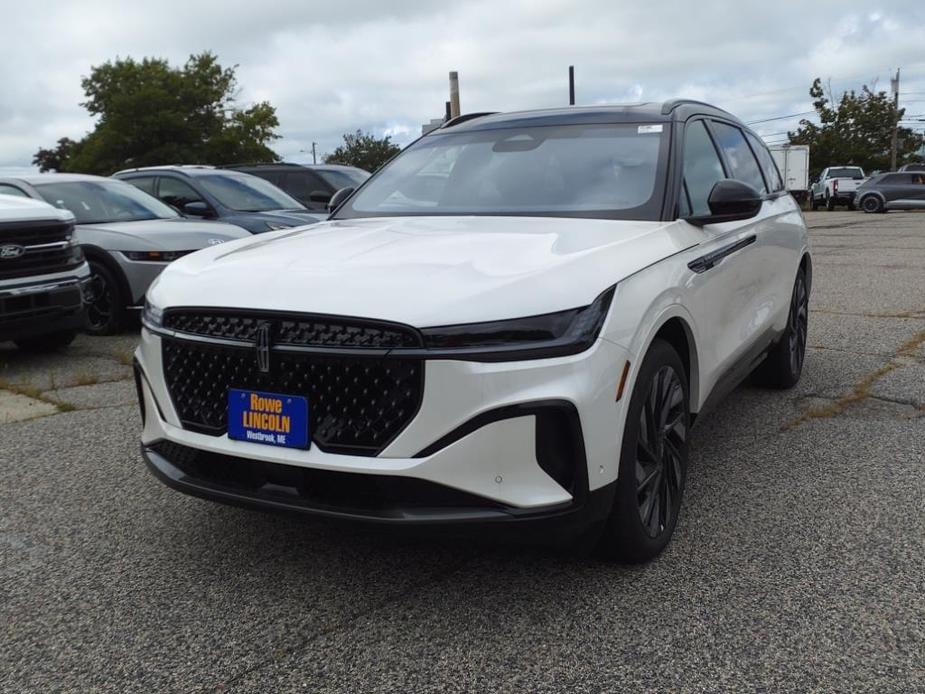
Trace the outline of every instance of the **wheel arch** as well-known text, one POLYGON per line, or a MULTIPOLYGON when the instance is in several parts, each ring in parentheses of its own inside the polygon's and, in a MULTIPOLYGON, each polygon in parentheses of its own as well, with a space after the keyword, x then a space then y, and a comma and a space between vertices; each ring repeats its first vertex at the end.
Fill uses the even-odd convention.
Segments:
POLYGON ((673 305, 666 308, 650 323, 651 327, 637 352, 637 368, 656 339, 662 339, 669 343, 678 353, 685 367, 689 391, 689 403, 692 412, 699 407, 700 397, 700 362, 697 345, 697 339, 691 317, 681 305, 673 305))
POLYGON ((112 273, 119 285, 119 290, 124 301, 127 302, 132 302, 132 292, 127 277, 116 261, 112 258, 109 252, 95 245, 81 244, 82 249, 87 260, 92 263, 95 262, 103 266, 112 273))

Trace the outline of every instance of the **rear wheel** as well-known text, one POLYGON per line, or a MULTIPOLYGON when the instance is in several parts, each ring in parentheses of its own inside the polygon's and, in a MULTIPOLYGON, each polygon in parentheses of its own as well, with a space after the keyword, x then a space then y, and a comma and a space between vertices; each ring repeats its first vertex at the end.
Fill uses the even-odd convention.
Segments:
POLYGON ((860 203, 861 207, 865 213, 877 213, 882 212, 883 204, 879 197, 875 195, 868 195, 861 199, 860 203))
POLYGON ((759 384, 773 388, 785 389, 793 387, 800 379, 804 362, 808 330, 808 291, 804 270, 800 268, 793 289, 787 327, 783 335, 754 373, 755 379, 759 384))
POLYGON ((87 296, 88 301, 87 310, 87 333, 94 335, 109 335, 118 331, 122 324, 125 311, 125 302, 115 275, 106 266, 91 261, 91 279, 88 285, 87 296))
POLYGON ((659 554, 669 542, 677 523, 686 477, 688 457, 689 400, 685 369, 676 351, 665 341, 656 339, 643 361, 629 403, 620 456, 619 469, 613 508, 600 541, 599 550, 611 558, 632 563, 650 560, 659 554))
POLYGON ((29 352, 40 353, 50 352, 62 349, 71 344, 76 336, 76 331, 61 331, 22 340, 17 340, 15 343, 19 349, 29 352))

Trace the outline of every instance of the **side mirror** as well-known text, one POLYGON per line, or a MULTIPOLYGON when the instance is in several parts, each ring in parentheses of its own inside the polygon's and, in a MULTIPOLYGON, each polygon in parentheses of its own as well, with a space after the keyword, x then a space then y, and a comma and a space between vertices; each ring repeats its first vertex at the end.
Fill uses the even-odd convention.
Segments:
POLYGON ((200 201, 186 202, 182 208, 184 214, 199 217, 206 217, 211 214, 211 210, 206 202, 200 201))
POLYGON ((338 189, 330 199, 328 203, 328 210, 333 213, 337 208, 351 196, 356 189, 353 187, 347 187, 338 189))
POLYGON ((757 215, 762 205, 762 198, 760 193, 751 186, 740 181, 729 179, 724 179, 717 182, 713 187, 708 198, 708 205, 711 211, 710 215, 688 217, 686 221, 697 226, 702 226, 710 224, 748 219, 757 215))

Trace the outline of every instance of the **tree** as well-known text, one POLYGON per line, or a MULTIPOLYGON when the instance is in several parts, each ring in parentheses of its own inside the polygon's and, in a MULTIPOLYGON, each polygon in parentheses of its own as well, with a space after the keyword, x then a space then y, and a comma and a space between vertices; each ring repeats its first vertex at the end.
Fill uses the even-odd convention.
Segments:
POLYGON ((183 67, 171 67, 165 59, 146 58, 138 62, 131 58, 115 60, 93 68, 82 84, 87 100, 81 104, 97 119, 94 129, 78 142, 60 140, 57 150, 40 149, 33 160, 39 165, 64 171, 104 174, 129 166, 193 163, 225 164, 249 161, 278 161, 279 157, 268 145, 278 137, 275 131, 279 124, 273 106, 263 101, 244 109, 236 107, 237 83, 234 68, 223 68, 213 54, 206 52, 191 56, 183 67))
MULTIPOLYGON (((890 169, 891 143, 893 127, 904 114, 904 109, 897 110, 891 97, 884 91, 875 92, 865 85, 859 94, 852 90, 844 93, 837 104, 826 94, 820 79, 816 77, 809 92, 819 119, 818 125, 804 118, 796 132, 787 132, 791 144, 810 145, 810 178, 815 180, 825 167, 840 165, 857 165, 869 171, 890 169)), ((901 164, 914 158, 914 153, 921 143, 917 135, 909 128, 898 128, 897 162, 901 164)))
POLYGON ((41 172, 57 171, 62 171, 64 162, 71 156, 77 143, 69 138, 63 137, 58 140, 57 146, 53 149, 48 149, 40 148, 33 157, 33 165, 37 166, 41 172))
POLYGON ((354 133, 343 134, 344 144, 338 147, 331 153, 325 156, 324 161, 329 164, 339 164, 358 167, 367 171, 373 172, 401 151, 400 147, 391 142, 390 136, 378 138, 359 129, 354 133))

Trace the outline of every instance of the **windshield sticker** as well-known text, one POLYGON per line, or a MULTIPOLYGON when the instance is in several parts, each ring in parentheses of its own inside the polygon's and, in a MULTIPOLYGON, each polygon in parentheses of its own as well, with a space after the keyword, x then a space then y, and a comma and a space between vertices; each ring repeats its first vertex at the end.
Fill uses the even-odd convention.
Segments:
POLYGON ((637 134, 662 133, 664 127, 660 124, 655 124, 651 125, 639 125, 638 127, 637 134))

